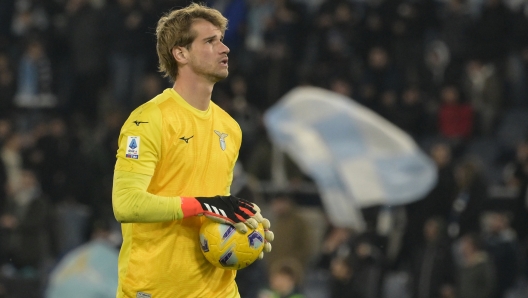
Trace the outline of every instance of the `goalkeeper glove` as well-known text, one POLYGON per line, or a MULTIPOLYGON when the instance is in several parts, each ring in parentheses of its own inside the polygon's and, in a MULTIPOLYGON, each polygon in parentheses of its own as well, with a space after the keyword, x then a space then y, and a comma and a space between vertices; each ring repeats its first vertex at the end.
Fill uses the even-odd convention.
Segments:
MULTIPOLYGON (((263 226, 265 234, 265 242, 263 251, 259 255, 259 259, 263 259, 264 255, 264 252, 268 253, 270 252, 272 248, 271 243, 274 239, 274 234, 270 229, 270 221, 267 219, 260 216, 261 220, 262 221, 259 221, 263 226)), ((253 209, 257 211, 258 214, 260 214, 260 208, 255 204, 251 204, 253 205, 253 209)))
POLYGON ((258 223, 262 222, 263 218, 260 214, 260 210, 255 210, 252 203, 234 196, 216 196, 214 197, 181 197, 181 206, 184 218, 197 215, 203 215, 216 222, 225 223, 232 225, 240 232, 245 234, 248 231, 246 225, 254 229, 258 227, 258 223))

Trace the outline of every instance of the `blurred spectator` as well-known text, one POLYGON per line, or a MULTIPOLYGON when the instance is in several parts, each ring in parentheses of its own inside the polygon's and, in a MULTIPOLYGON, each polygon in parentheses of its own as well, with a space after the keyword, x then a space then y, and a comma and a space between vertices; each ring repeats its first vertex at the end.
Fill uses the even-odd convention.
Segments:
POLYGON ((451 59, 449 50, 444 42, 437 40, 432 41, 426 46, 424 58, 424 68, 422 71, 422 75, 419 81, 421 86, 426 90, 429 97, 433 97, 440 92, 441 88, 447 81, 450 77, 447 71, 451 59))
POLYGON ((309 261, 312 253, 311 246, 313 234, 309 229, 309 225, 300 213, 297 205, 291 196, 285 193, 278 193, 271 200, 270 205, 272 213, 274 230, 276 240, 273 244, 273 250, 265 256, 268 266, 290 258, 295 260, 305 269, 309 261))
POLYGON ((8 55, 4 53, 0 52, 0 117, 5 117, 9 115, 13 110, 14 103, 13 101, 16 91, 15 72, 14 72, 12 63, 8 55))
POLYGON ((250 60, 240 59, 245 64, 240 66, 243 73, 250 76, 253 80, 247 80, 248 87, 252 92, 252 96, 247 98, 249 103, 262 111, 268 108, 297 83, 297 66, 296 61, 302 57, 303 45, 303 35, 301 30, 303 23, 303 3, 290 0, 282 0, 274 2, 260 1, 253 3, 249 13, 250 35, 247 40, 248 52, 250 60), (260 24, 254 24, 259 20, 264 22, 260 24))
MULTIPOLYGON (((62 86, 66 89, 69 111, 76 113, 77 117, 87 118, 86 120, 95 118, 98 110, 98 101, 101 90, 105 84, 106 76, 106 33, 108 28, 105 28, 104 17, 104 12, 97 8, 88 0, 67 0, 65 7, 66 15, 66 24, 63 29, 68 48, 70 73, 69 71, 67 75, 66 81, 71 82, 69 86, 62 86)), ((87 125, 92 124, 91 120, 87 125)))
POLYGON ((18 37, 24 37, 34 32, 42 33, 48 28, 50 21, 48 18, 48 16, 41 3, 28 0, 18 0, 14 1, 15 5, 15 9, 12 21, 12 25, 11 29, 13 34, 18 37))
MULTIPOLYGON (((104 119, 99 124, 93 137, 94 142, 85 146, 90 148, 83 154, 78 157, 87 156, 87 161, 81 162, 80 166, 84 167, 84 172, 82 178, 93 181, 99 187, 90 189, 88 196, 77 196, 77 203, 83 203, 82 210, 88 206, 100 217, 104 218, 105 214, 113 217, 112 205, 107 203, 111 201, 112 181, 115 157, 118 147, 118 137, 123 122, 126 118, 125 114, 119 109, 105 111, 104 119)), ((86 211, 79 210, 81 214, 86 211)), ((80 195, 80 193, 75 194, 80 195)))
POLYGON ((75 178, 83 172, 82 169, 75 169, 76 164, 75 157, 79 152, 78 141, 74 138, 70 136, 66 122, 61 117, 54 117, 45 123, 47 128, 45 135, 40 136, 35 141, 35 146, 31 149, 30 156, 30 161, 38 174, 43 184, 43 189, 51 198, 55 202, 59 201, 65 196, 73 191, 82 191, 81 185, 74 185, 75 178))
MULTIPOLYGON (((98 216, 99 214, 94 214, 90 208, 77 202, 76 197, 69 196, 64 198, 59 202, 54 203, 55 223, 54 230, 57 237, 56 246, 56 250, 57 256, 61 257, 89 240, 86 232, 89 228, 89 218, 92 216, 98 216)), ((102 216, 105 214, 100 214, 102 216)))
POLYGON ((472 31, 471 40, 473 40, 472 54, 476 57, 488 61, 493 62, 499 67, 499 71, 504 70, 504 60, 506 57, 510 43, 510 39, 512 34, 512 27, 513 13, 508 9, 503 0, 485 0, 481 13, 472 31))
POLYGON ((364 16, 361 26, 361 39, 364 43, 362 54, 363 57, 367 57, 369 49, 376 46, 388 47, 391 39, 389 30, 391 18, 388 14, 390 13, 394 13, 394 10, 388 9, 387 10, 388 2, 384 1, 367 1, 364 16))
POLYGON ((461 0, 449 0, 442 14, 441 19, 440 37, 447 47, 449 52, 450 60, 447 77, 456 80, 463 71, 464 64, 470 52, 471 38, 471 30, 473 25, 473 21, 469 13, 467 1, 461 0))
POLYGON ((425 33, 428 28, 428 25, 434 22, 434 15, 425 16, 425 6, 428 5, 422 2, 406 1, 399 1, 396 5, 394 18, 390 24, 390 28, 392 36, 392 42, 390 52, 394 58, 394 62, 402 71, 402 75, 406 81, 415 82, 418 80, 418 74, 419 66, 422 62, 423 53, 424 51, 422 45, 425 33))
POLYGON ((6 168, 2 159, 0 157, 0 215, 4 212, 7 199, 6 191, 7 187, 7 177, 6 168))
POLYGON ((224 42, 228 48, 229 47, 231 55, 238 55, 244 46, 244 35, 245 23, 248 13, 247 1, 243 0, 211 0, 209 2, 213 8, 218 9, 229 21, 229 30, 225 31, 224 42))
POLYGON ((425 243, 415 247, 411 262, 413 294, 413 298, 437 298, 441 297, 442 288, 448 286, 454 286, 454 264, 451 251, 451 244, 447 237, 447 230, 445 222, 442 217, 434 217, 427 220, 423 228, 425 243))
POLYGON ((356 4, 346 1, 325 1, 321 6, 315 17, 314 27, 314 31, 310 41, 315 47, 308 57, 317 66, 312 69, 317 79, 322 81, 324 86, 327 83, 329 78, 338 76, 345 77, 350 77, 355 74, 356 62, 361 54, 363 42, 360 35, 360 25, 361 21, 359 9, 356 4))
POLYGON ((30 108, 54 107, 58 101, 52 91, 52 67, 44 46, 40 40, 33 39, 28 42, 20 62, 18 72, 18 83, 17 92, 14 100, 17 107, 30 108))
POLYGON ((520 5, 514 12, 512 35, 512 51, 510 54, 506 78, 509 84, 511 84, 511 100, 507 100, 507 104, 519 107, 526 107, 527 102, 525 100, 528 95, 528 88, 526 83, 528 79, 528 4, 524 1, 519 3, 520 5))
POLYGON ((415 86, 410 86, 405 88, 402 94, 401 99, 395 121, 395 124, 411 135, 416 140, 420 139, 429 128, 430 125, 427 120, 423 94, 419 88, 415 86))
POLYGON ((9 197, 5 213, 0 216, 1 243, 8 258, 1 261, 5 264, 8 260, 8 265, 14 267, 17 271, 22 269, 33 277, 37 277, 37 271, 40 267, 45 256, 50 253, 50 241, 51 213, 49 204, 46 197, 42 193, 39 182, 35 174, 30 170, 23 170, 20 175, 20 188, 13 191, 9 197))
POLYGON ((381 290, 381 283, 383 279, 384 269, 384 252, 376 245, 360 235, 357 238, 352 240, 351 250, 352 264, 352 273, 356 276, 355 281, 358 285, 356 287, 358 297, 369 298, 374 298, 379 297, 381 290))
POLYGON ((466 139, 472 135, 474 126, 474 112, 471 105, 463 101, 460 91, 456 86, 448 85, 443 87, 440 94, 440 98, 441 102, 438 113, 438 123, 440 135, 456 143, 458 143, 466 139))
POLYGON ((263 126, 261 126, 258 134, 257 141, 250 156, 246 161, 245 167, 250 175, 255 178, 262 181, 268 181, 274 178, 272 172, 277 172, 276 168, 280 168, 279 171, 284 170, 286 177, 283 183, 292 182, 299 182, 304 176, 298 166, 293 162, 291 158, 272 145, 263 126))
POLYGON ((266 28, 271 21, 274 13, 275 8, 272 0, 254 0, 249 2, 248 15, 247 17, 245 45, 247 50, 253 52, 260 52, 264 49, 265 45, 265 36, 264 36, 266 28))
POLYGON ((12 34, 11 33, 11 24, 15 9, 15 1, 9 0, 1 0, 0 3, 0 49, 4 49, 12 44, 11 38, 12 34))
POLYGON ((238 122, 244 136, 244 141, 241 146, 239 155, 239 159, 246 164, 258 140, 261 121, 261 115, 257 109, 247 101, 247 83, 245 78, 241 76, 234 76, 230 81, 230 88, 233 95, 231 108, 229 111, 230 115, 238 122))
MULTIPOLYGON (((8 169, 4 161, 4 156, 1 150, 0 153, 0 213, 1 215, 4 211, 7 199, 8 187, 8 169)), ((0 148, 4 148, 4 143, 8 138, 11 133, 11 124, 8 120, 0 118, 0 148)))
MULTIPOLYGON (((145 73, 141 80, 141 84, 138 96, 136 100, 132 102, 132 106, 136 107, 145 103, 156 96, 156 95, 161 93, 166 86, 163 81, 158 74, 154 73, 145 73)), ((123 109, 123 107, 113 107, 115 108, 119 108, 123 109)))
POLYGON ((513 226, 520 240, 524 241, 528 235, 528 204, 527 200, 528 176, 528 141, 524 141, 517 144, 515 152, 515 159, 507 164, 504 168, 504 176, 505 184, 508 186, 518 190, 518 195, 516 196, 513 211, 514 213, 513 226))
POLYGON ((441 291, 440 297, 443 298, 456 298, 456 291, 455 287, 448 285, 444 286, 443 286, 440 291, 441 291))
POLYGON ((350 258, 338 256, 332 260, 330 266, 331 277, 330 288, 330 298, 350 297, 354 297, 361 298, 365 297, 360 291, 362 284, 359 282, 358 273, 354 271, 354 268, 350 259, 350 258))
POLYGON ((440 142, 433 145, 430 150, 430 154, 437 167, 438 173, 438 179, 437 184, 430 193, 427 198, 433 203, 429 210, 430 211, 429 216, 437 215, 445 219, 450 210, 452 202, 453 202, 456 189, 454 167, 451 147, 445 143, 440 142))
POLYGON ((504 298, 506 293, 512 290, 516 282, 520 272, 520 263, 521 259, 519 258, 520 248, 515 232, 510 226, 510 221, 507 215, 503 212, 489 212, 484 218, 484 245, 495 265, 496 270, 497 286, 494 298, 504 298))
POLYGON ((430 155, 437 167, 437 174, 438 176, 437 183, 427 196, 421 200, 407 205, 407 223, 404 247, 402 253, 403 259, 412 257, 414 246, 424 246, 423 229, 426 221, 434 217, 438 217, 447 220, 449 214, 456 194, 456 189, 451 149, 449 145, 444 143, 436 143, 431 146, 430 155))
POLYGON ((458 264, 457 287, 457 298, 492 298, 496 285, 496 273, 492 262, 489 256, 483 249, 481 239, 475 234, 466 234, 460 238, 459 249, 460 263, 458 264))
POLYGON ((354 88, 350 80, 345 77, 336 77, 330 80, 329 89, 330 90, 337 93, 352 99, 354 99, 354 88))
POLYGON ((474 160, 465 160, 456 165, 455 170, 455 179, 457 190, 456 197, 453 203, 448 219, 448 235, 453 238, 469 233, 478 233, 480 230, 480 218, 484 203, 488 197, 487 188, 487 182, 482 174, 482 168, 474 160))
MULTIPOLYGON (((370 298, 377 298, 382 292, 382 281, 384 277, 386 265, 387 241, 386 237, 379 235, 376 229, 377 219, 379 208, 368 208, 362 211, 366 224, 366 229, 361 233, 355 234, 346 241, 346 245, 338 245, 336 250, 330 263, 330 270, 332 275, 331 290, 333 297, 342 297, 348 291, 355 293, 353 297, 370 298)), ((337 231, 334 245, 349 237, 349 231, 345 230, 337 231)))
POLYGON ((468 100, 474 109, 476 116, 476 130, 478 134, 489 135, 494 132, 498 115, 500 115, 503 104, 503 93, 502 82, 494 65, 490 63, 485 64, 478 60, 470 60, 466 66, 466 71, 463 77, 463 83, 464 93, 468 95, 468 100))
POLYGON ((387 120, 392 123, 397 123, 399 114, 397 96, 395 92, 391 90, 392 91, 387 91, 383 92, 380 96, 379 101, 377 108, 377 112, 387 120))
POLYGON ((6 138, 2 148, 0 154, 5 170, 7 177, 6 193, 10 195, 17 190, 21 188, 21 176, 22 170, 24 166, 23 162, 22 149, 22 136, 18 133, 12 133, 6 138))
POLYGON ((304 298, 305 296, 301 294, 300 287, 302 276, 302 266, 294 259, 286 259, 274 264, 270 267, 269 280, 270 286, 268 290, 264 290, 259 293, 258 298, 304 298))
POLYGON ((110 69, 112 85, 112 94, 117 104, 127 110, 131 110, 140 93, 141 83, 146 67, 147 54, 148 50, 146 48, 149 26, 156 25, 148 23, 150 19, 146 12, 139 7, 137 0, 118 0, 108 8, 107 27, 109 38, 110 69))
POLYGON ((367 67, 365 70, 361 84, 361 100, 369 107, 378 112, 382 100, 392 101, 397 93, 401 91, 399 73, 396 69, 390 62, 389 55, 386 49, 382 47, 377 46, 370 49, 368 53, 368 62, 367 67))
POLYGON ((348 244, 353 234, 352 230, 348 228, 330 226, 327 231, 322 244, 320 253, 317 259, 316 266, 325 269, 329 270, 330 268, 332 259, 338 257, 347 257, 350 253, 350 248, 348 244))
POLYGON ((12 121, 8 118, 1 118, 0 116, 0 146, 1 148, 12 133, 13 125, 12 126, 12 121))

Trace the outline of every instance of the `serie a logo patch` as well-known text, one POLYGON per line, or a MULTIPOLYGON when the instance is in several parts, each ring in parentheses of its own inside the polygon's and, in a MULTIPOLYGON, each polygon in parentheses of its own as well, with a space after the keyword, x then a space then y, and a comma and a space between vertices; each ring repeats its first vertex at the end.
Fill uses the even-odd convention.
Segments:
POLYGON ((128 136, 127 142, 126 155, 125 153, 126 158, 138 159, 139 157, 140 141, 140 137, 138 136, 128 136))
POLYGON ((137 292, 136 298, 150 298, 152 297, 151 294, 146 293, 142 292, 137 292))

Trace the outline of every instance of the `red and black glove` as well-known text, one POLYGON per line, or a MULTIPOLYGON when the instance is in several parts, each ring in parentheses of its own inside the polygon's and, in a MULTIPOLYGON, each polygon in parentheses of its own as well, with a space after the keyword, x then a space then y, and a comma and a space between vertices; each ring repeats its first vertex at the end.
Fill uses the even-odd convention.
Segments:
POLYGON ((252 203, 246 200, 233 196, 216 196, 214 197, 181 197, 181 207, 185 218, 190 216, 203 215, 214 221, 221 223, 225 223, 233 225, 239 232, 246 233, 247 229, 246 225, 254 229, 258 227, 258 223, 262 221, 262 217, 260 214, 259 210, 255 210, 252 203))

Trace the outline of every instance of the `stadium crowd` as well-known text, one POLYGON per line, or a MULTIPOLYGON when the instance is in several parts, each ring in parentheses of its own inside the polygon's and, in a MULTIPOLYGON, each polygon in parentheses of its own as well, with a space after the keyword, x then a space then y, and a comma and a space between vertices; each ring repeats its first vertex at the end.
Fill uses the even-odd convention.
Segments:
MULTIPOLYGON (((528 297, 528 202, 525 197, 528 181, 528 2, 521 0, 211 0, 208 4, 220 10, 230 20, 224 41, 230 49, 230 76, 215 87, 213 100, 231 114, 241 126, 244 136, 232 194, 258 202, 269 214, 276 234, 272 254, 237 274, 241 297, 289 297, 291 290, 312 298, 340 297, 493 298, 528 297), (282 165, 288 174, 277 185, 275 152, 262 123, 262 114, 289 90, 298 85, 319 86, 353 98, 409 133, 438 165, 438 184, 423 200, 404 206, 363 209, 368 228, 361 233, 327 223, 316 189, 309 192, 311 181, 286 157, 282 165)), ((171 85, 158 74, 154 32, 159 15, 174 7, 186 6, 186 0, 0 0, 0 186, 0 282, 0 297, 42 297, 50 271, 64 255, 88 241, 94 226, 103 222, 111 232, 107 240, 119 246, 119 226, 113 218, 111 202, 112 177, 119 131, 130 111, 171 85)))

